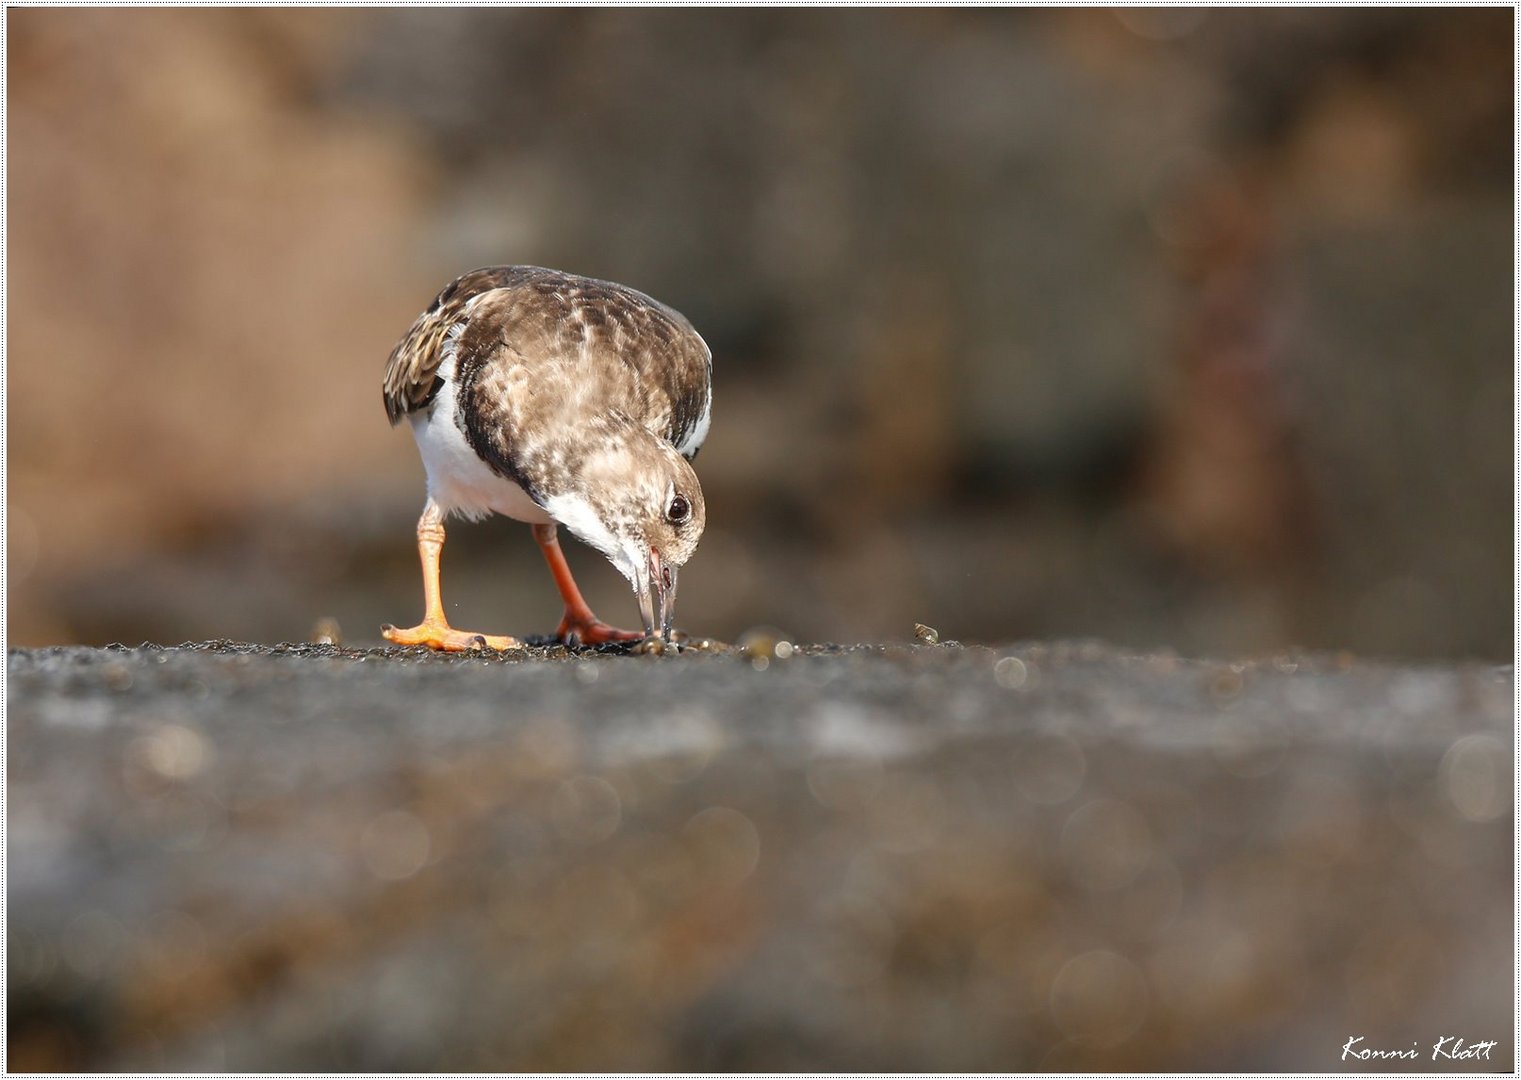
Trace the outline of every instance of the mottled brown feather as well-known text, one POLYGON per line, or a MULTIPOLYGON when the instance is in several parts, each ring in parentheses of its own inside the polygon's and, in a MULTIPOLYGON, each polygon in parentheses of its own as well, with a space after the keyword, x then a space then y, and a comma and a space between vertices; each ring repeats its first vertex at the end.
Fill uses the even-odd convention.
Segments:
POLYGON ((383 383, 386 412, 393 424, 430 403, 437 392, 437 375, 448 333, 464 320, 457 337, 458 382, 470 386, 476 425, 495 428, 496 450, 511 457, 511 438, 522 416, 558 417, 562 423, 579 427, 605 416, 623 416, 677 446, 693 433, 708 404, 712 361, 706 345, 682 314, 626 286, 535 267, 489 267, 465 274, 444 289, 391 352, 383 383))

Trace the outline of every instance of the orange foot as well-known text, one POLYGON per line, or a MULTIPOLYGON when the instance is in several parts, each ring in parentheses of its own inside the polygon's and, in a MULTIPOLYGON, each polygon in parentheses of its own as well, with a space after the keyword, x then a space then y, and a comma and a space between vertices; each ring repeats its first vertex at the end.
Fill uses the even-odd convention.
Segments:
POLYGON ((451 652, 461 652, 483 649, 505 650, 522 648, 523 644, 511 636, 487 635, 454 629, 444 623, 425 622, 409 629, 399 629, 389 624, 382 626, 382 634, 387 640, 400 645, 424 645, 432 649, 451 652))
POLYGON ((641 632, 624 630, 613 627, 599 620, 589 610, 581 614, 567 611, 555 634, 557 640, 567 645, 596 645, 608 642, 633 641, 641 640, 646 636, 641 632))

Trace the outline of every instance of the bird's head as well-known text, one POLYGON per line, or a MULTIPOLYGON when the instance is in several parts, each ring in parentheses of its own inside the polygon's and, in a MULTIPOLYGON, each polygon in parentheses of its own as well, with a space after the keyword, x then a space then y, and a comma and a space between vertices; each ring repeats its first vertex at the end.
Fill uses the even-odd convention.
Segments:
POLYGON ((668 443, 639 428, 621 438, 608 439, 579 461, 573 486, 565 493, 545 500, 545 509, 580 539, 601 551, 630 582, 638 598, 646 634, 668 640, 674 616, 678 572, 696 550, 705 526, 705 505, 698 478, 690 463, 668 443))

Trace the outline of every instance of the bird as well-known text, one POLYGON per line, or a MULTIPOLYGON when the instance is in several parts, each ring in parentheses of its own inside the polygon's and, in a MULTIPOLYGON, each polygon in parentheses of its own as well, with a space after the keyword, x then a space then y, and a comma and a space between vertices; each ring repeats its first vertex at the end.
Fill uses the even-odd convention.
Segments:
POLYGON ((441 597, 440 564, 448 517, 477 521, 497 513, 529 524, 565 605, 555 639, 572 645, 671 640, 679 571, 695 552, 706 523, 705 501, 692 463, 708 435, 712 403, 712 352, 688 320, 676 310, 629 287, 540 266, 491 266, 467 272, 444 287, 390 352, 383 380, 384 407, 392 427, 408 422, 425 468, 427 493, 416 531, 424 588, 424 617, 413 628, 381 627, 387 641, 452 652, 523 647, 516 637, 459 630, 449 625, 441 597), (578 589, 558 539, 559 525, 612 561, 638 597, 643 631, 617 629, 597 618, 578 589))

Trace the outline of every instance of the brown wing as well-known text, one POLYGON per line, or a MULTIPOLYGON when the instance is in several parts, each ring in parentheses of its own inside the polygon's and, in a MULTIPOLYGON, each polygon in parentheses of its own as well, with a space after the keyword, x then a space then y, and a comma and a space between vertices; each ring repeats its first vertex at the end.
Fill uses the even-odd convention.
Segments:
POLYGON ((533 268, 517 267, 489 267, 472 271, 454 280, 440 292, 393 349, 388 359, 383 381, 383 397, 388 418, 393 426, 407 415, 428 406, 437 392, 436 372, 442 360, 442 346, 450 330, 464 317, 466 304, 483 293, 520 284, 533 268))
POLYGON ((464 306, 483 293, 494 292, 472 308, 458 341, 461 364, 470 366, 508 358, 543 373, 543 393, 572 393, 590 408, 621 411, 691 455, 696 453, 710 401, 711 359, 707 346, 682 314, 626 286, 534 267, 499 267, 475 271, 457 280, 442 292, 393 352, 385 380, 386 405, 393 422, 430 402, 444 341, 450 330, 467 317, 464 306), (559 385, 559 375, 580 381, 574 386, 559 385), (583 380, 596 372, 596 390, 583 380), (612 371, 622 371, 622 378, 608 378, 612 371))
MULTIPOLYGON (((528 362, 555 357, 588 377, 594 372, 606 383, 607 393, 601 409, 621 411, 656 435, 681 448, 703 424, 710 401, 711 357, 708 348, 684 315, 640 292, 620 284, 546 271, 512 290, 512 313, 503 322, 503 340, 528 362), (624 377, 609 379, 608 372, 621 369, 624 377)), ((598 395, 585 389, 580 392, 590 399, 598 395)))

